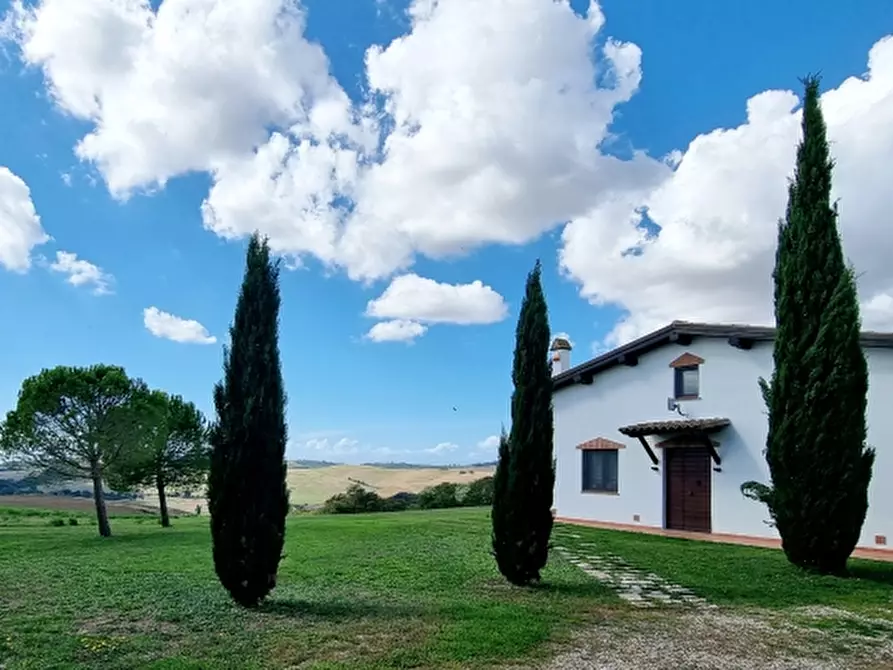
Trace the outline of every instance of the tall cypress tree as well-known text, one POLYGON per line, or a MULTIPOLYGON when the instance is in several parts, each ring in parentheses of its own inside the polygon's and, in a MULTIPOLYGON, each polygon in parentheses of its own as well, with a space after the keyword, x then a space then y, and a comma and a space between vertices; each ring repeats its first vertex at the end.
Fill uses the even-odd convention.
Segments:
POLYGON ((492 548, 499 570, 512 584, 525 585, 539 581, 541 569, 546 565, 553 520, 551 511, 554 485, 552 384, 548 350, 550 336, 546 303, 541 284, 541 267, 538 261, 527 279, 526 290, 517 325, 512 378, 514 385, 511 406, 512 423, 509 437, 503 435, 500 443, 499 460, 494 482, 494 500, 492 510, 492 548))
POLYGON ((857 543, 868 507, 868 490, 875 453, 865 445, 868 369, 860 341, 860 318, 854 273, 845 261, 837 225, 837 209, 831 202, 832 167, 819 98, 819 78, 806 78, 801 142, 798 148, 795 175, 789 187, 789 198, 785 220, 779 225, 775 272, 775 301, 776 331, 772 384, 761 381, 769 412, 769 428, 766 455, 773 486, 745 485, 769 506, 788 559, 796 565, 825 574, 843 574, 848 558, 857 543))
POLYGON ((278 263, 272 262, 267 242, 255 234, 248 245, 246 267, 233 323, 230 329, 231 342, 225 353, 223 380, 214 387, 214 400, 217 416, 211 435, 212 450, 208 486, 214 564, 219 580, 238 604, 248 607, 257 606, 274 587, 284 542, 286 518, 289 510, 285 454, 287 434, 285 420, 286 401, 281 373, 278 340, 278 317, 280 302, 278 263))

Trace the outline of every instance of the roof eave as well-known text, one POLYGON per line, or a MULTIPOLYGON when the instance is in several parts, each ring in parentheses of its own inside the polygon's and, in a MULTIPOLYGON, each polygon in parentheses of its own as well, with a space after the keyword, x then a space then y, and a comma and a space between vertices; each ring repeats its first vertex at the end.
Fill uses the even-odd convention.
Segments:
MULTIPOLYGON (((553 392, 577 382, 579 377, 590 376, 621 363, 621 357, 641 354, 667 344, 675 337, 712 337, 737 338, 755 341, 773 341, 775 334, 775 327, 745 325, 741 324, 711 324, 675 321, 670 324, 558 374, 553 377, 553 392)), ((863 331, 860 336, 863 347, 893 348, 893 333, 863 331)))

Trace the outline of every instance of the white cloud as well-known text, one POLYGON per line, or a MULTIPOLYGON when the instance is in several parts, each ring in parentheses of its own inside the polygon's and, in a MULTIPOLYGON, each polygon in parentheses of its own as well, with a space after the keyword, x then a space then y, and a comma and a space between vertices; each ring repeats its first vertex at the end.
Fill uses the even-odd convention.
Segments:
POLYGON ((288 458, 301 458, 313 460, 325 460, 337 462, 348 462, 355 463, 388 460, 413 452, 386 447, 377 447, 335 431, 324 431, 314 434, 308 434, 290 439, 287 449, 288 458))
POLYGON ((428 453, 437 454, 442 454, 451 453, 459 449, 459 445, 449 442, 443 442, 438 444, 433 447, 426 450, 428 453))
POLYGON ((392 320, 391 324, 412 324, 383 326, 386 332, 392 328, 397 332, 406 333, 406 339, 423 334, 424 330, 419 332, 419 324, 449 323, 462 325, 495 323, 505 318, 509 310, 502 296, 491 288, 479 281, 457 285, 442 283, 413 274, 406 274, 394 278, 382 295, 367 304, 366 316, 392 320))
MULTIPOLYGON (((736 128, 715 130, 693 139, 673 172, 659 187, 629 192, 623 199, 594 208, 565 227, 561 260, 568 273, 581 284, 581 294, 595 303, 615 303, 629 311, 629 317, 616 326, 606 342, 615 345, 675 319, 773 323, 771 275, 776 241, 776 226, 785 209, 788 177, 792 175, 800 120, 797 95, 789 91, 765 91, 747 101, 747 122, 736 128), (659 236, 649 238, 639 228, 642 206, 661 228, 659 236), (624 253, 636 245, 642 250, 639 254, 624 253)), ((893 328, 893 272, 888 251, 893 245, 893 230, 886 223, 893 206, 893 192, 887 182, 889 157, 893 154, 893 36, 878 42, 870 51, 867 75, 850 78, 821 97, 835 164, 833 197, 839 198, 840 223, 845 250, 858 272, 866 328, 893 328)))
POLYGON ((378 323, 373 326, 366 335, 366 338, 376 342, 388 342, 399 341, 410 342, 421 336, 427 331, 427 327, 417 322, 397 319, 378 323))
POLYGON ((8 270, 16 272, 26 272, 32 265, 31 250, 51 239, 44 231, 32 201, 29 187, 22 179, 5 167, 0 166, 0 264, 8 270))
POLYGON ((500 441, 500 435, 491 435, 477 443, 476 447, 478 451, 494 452, 498 449, 500 441))
POLYGON ((573 12, 568 3, 545 0, 493 0, 413 1, 410 33, 365 54, 370 103, 353 104, 330 76, 324 52, 303 38, 303 13, 295 0, 164 0, 155 15, 145 2, 117 0, 39 0, 32 10, 18 8, 14 18, 24 62, 41 67, 58 107, 93 126, 77 146, 77 155, 96 164, 113 193, 123 194, 194 170, 210 172, 214 182, 202 209, 205 226, 227 239, 245 236, 257 228, 269 235, 273 250, 291 255, 312 254, 328 264, 345 267, 352 278, 375 279, 409 266, 417 253, 439 258, 490 243, 522 243, 612 197, 615 190, 654 181, 670 168, 642 155, 625 162, 600 153, 616 105, 629 99, 640 85, 640 48, 611 40, 594 48, 604 18, 595 2, 584 17, 573 12))
POLYGON ((343 437, 339 439, 325 437, 323 438, 312 438, 300 443, 293 445, 298 453, 304 453, 331 456, 340 456, 354 454, 359 451, 359 441, 354 439, 343 437))
POLYGON ((146 0, 39 0, 30 8, 15 0, 12 16, 24 63, 42 68, 52 97, 61 109, 94 127, 77 145, 77 155, 98 165, 111 191, 122 196, 135 187, 162 185, 169 177, 195 170, 207 171, 234 156, 243 156, 267 138, 266 126, 304 122, 316 128, 327 122, 324 111, 337 115, 346 102, 341 91, 327 75, 328 62, 321 48, 303 39, 304 17, 296 1, 286 0, 164 0, 155 14, 146 0), (317 113, 323 118, 307 119, 302 103, 305 96, 331 107, 317 113))
POLYGON ((96 265, 83 259, 79 259, 75 253, 63 251, 56 251, 56 261, 48 266, 53 271, 67 275, 66 281, 72 285, 78 287, 83 286, 92 288, 92 292, 97 295, 105 295, 111 293, 111 288, 114 278, 96 265))
MULTIPOLYGON (((628 161, 606 155, 615 108, 633 97, 642 79, 639 47, 602 38, 603 15, 594 1, 585 15, 574 14, 568 3, 545 0, 413 0, 409 33, 365 54, 368 100, 353 104, 331 76, 324 52, 303 37, 304 13, 296 0, 164 0, 156 15, 144 0, 39 0, 30 10, 17 3, 12 23, 24 62, 41 68, 56 104, 92 128, 76 147, 79 157, 94 163, 113 192, 122 195, 191 171, 209 172, 213 184, 201 209, 205 227, 226 238, 241 238, 257 228, 269 235, 274 251, 294 256, 310 254, 358 279, 373 280, 407 269, 419 254, 439 259, 491 243, 521 244, 566 221, 561 250, 562 266, 591 303, 617 305, 630 313, 605 342, 613 345, 676 318, 767 323, 772 319, 770 276, 777 218, 782 215, 798 132, 795 94, 768 90, 749 99, 747 122, 737 128, 706 130, 682 150, 657 159, 635 152, 628 161), (645 209, 662 231, 650 238, 640 225, 645 209)), ((887 261, 893 230, 884 224, 893 204, 886 174, 893 144, 893 40, 874 45, 865 77, 850 79, 822 98, 837 166, 835 180, 845 246, 859 273, 866 328, 893 325, 893 267, 887 261)), ((412 340, 425 332, 425 319, 396 316, 372 328, 369 339, 412 340)), ((15 255, 20 266, 34 242, 15 255)))
POLYGON ((145 327, 154 336, 180 343, 213 344, 217 341, 216 337, 212 336, 202 324, 195 320, 184 319, 160 310, 156 306, 145 308, 143 314, 145 327))

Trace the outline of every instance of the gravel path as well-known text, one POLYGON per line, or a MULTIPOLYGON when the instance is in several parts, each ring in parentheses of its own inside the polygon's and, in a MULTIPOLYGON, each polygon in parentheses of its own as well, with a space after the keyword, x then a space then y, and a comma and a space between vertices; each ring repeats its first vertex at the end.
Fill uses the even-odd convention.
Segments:
POLYGON ((789 627, 778 621, 756 615, 741 615, 712 610, 680 612, 670 616, 666 610, 659 616, 657 611, 595 626, 588 629, 576 638, 573 644, 549 662, 537 667, 542 670, 846 670, 890 668, 889 662, 893 661, 888 644, 886 653, 865 646, 851 653, 833 652, 826 636, 789 627))

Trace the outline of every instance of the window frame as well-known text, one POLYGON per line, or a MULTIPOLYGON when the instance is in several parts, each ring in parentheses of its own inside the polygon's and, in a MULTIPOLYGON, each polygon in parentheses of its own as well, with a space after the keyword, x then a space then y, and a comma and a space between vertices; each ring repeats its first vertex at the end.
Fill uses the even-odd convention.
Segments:
POLYGON ((589 494, 619 495, 619 449, 582 449, 581 466, 581 493, 589 494), (596 488, 587 488, 586 469, 586 459, 591 457, 587 454, 613 454, 615 475, 614 477, 613 488, 608 487, 596 488))
POLYGON ((695 365, 681 366, 674 368, 674 399, 679 400, 691 400, 700 398, 700 365, 695 365), (696 385, 697 383, 696 393, 692 394, 686 394, 684 387, 685 372, 692 372, 696 373, 696 385))

